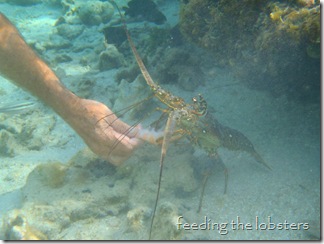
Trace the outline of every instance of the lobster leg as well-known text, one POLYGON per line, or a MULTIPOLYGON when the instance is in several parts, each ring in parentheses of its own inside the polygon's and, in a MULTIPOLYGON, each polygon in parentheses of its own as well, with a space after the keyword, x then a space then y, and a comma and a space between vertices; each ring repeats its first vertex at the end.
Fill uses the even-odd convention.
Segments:
POLYGON ((228 172, 227 168, 221 159, 221 163, 224 169, 225 184, 224 187, 224 194, 228 193, 227 192, 228 180, 228 172))
POLYGON ((215 163, 219 163, 222 167, 224 171, 225 184, 224 187, 224 194, 228 193, 227 192, 228 180, 228 172, 227 168, 218 154, 214 153, 213 153, 209 155, 209 159, 213 159, 213 162, 207 162, 204 170, 203 173, 202 173, 204 177, 203 176, 202 187, 202 191, 200 196, 199 205, 197 212, 198 213, 200 213, 202 205, 203 199, 204 194, 208 179, 213 169, 213 165, 214 167, 215 163))
POLYGON ((202 205, 203 199, 204 194, 206 185, 208 178, 209 174, 207 172, 204 176, 203 181, 203 185, 200 197, 199 206, 197 212, 198 213, 200 213, 202 205))

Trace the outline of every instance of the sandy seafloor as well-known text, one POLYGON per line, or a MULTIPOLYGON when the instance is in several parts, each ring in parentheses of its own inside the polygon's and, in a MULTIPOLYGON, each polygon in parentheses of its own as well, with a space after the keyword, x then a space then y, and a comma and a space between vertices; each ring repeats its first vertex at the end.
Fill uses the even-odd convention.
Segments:
MULTIPOLYGON (((235 83, 236 79, 227 69, 209 68, 205 86, 200 86, 193 92, 185 92, 175 85, 166 84, 165 88, 187 100, 199 93, 203 94, 214 114, 222 124, 238 129, 248 137, 272 169, 272 172, 261 166, 247 153, 220 148, 219 153, 228 169, 229 178, 227 194, 223 194, 224 176, 220 166, 216 168, 208 180, 201 212, 197 213, 203 178, 196 177, 192 165, 201 163, 201 150, 195 149, 185 140, 171 144, 165 160, 160 199, 152 238, 168 239, 207 240, 300 240, 318 239, 320 235, 320 104, 310 105, 295 102, 284 97, 274 98, 265 92, 252 90, 241 84, 222 87, 222 84, 235 83), (223 230, 177 230, 178 216, 183 216, 182 223, 205 223, 205 218, 210 219, 209 223, 228 223, 223 230), (298 231, 294 226, 285 229, 256 229, 256 219, 267 224, 269 215, 272 223, 308 223, 308 230, 303 230, 303 224, 298 231), (231 222, 237 223, 238 218, 246 226, 244 230, 233 230, 231 222)), ((42 237, 41 232, 49 239, 82 239, 91 240, 114 239, 147 239, 151 216, 156 194, 160 152, 159 146, 143 144, 121 168, 116 169, 85 150, 86 146, 73 130, 48 107, 0 76, 0 101, 7 103, 21 101, 35 101, 37 107, 20 114, 0 114, 1 151, 0 160, 0 213, 4 223, 1 230, 1 239, 10 233, 42 237), (73 165, 61 170, 66 173, 62 183, 49 183, 53 171, 63 169, 54 162, 73 165), (36 166, 49 164, 47 171, 36 166)), ((113 79, 117 69, 100 72, 94 68, 80 64, 80 59, 91 51, 91 46, 103 45, 103 35, 97 31, 99 27, 88 27, 72 46, 63 51, 72 57, 72 61, 60 63, 52 67, 57 72, 63 83, 78 95, 103 102, 110 107, 113 102, 128 106, 136 90, 124 84, 119 86, 113 79), (90 47, 83 52, 73 51, 82 41, 90 47), (96 80, 94 84, 83 88, 77 83, 83 80, 96 80)), ((0 11, 6 14, 18 28, 29 44, 48 42, 54 30, 54 23, 61 14, 59 9, 46 4, 24 7, 0 3, 0 11)), ((176 22, 177 5, 168 1, 163 10, 170 13, 172 24, 176 22)), ((52 50, 45 50, 42 57, 59 54, 52 50)))

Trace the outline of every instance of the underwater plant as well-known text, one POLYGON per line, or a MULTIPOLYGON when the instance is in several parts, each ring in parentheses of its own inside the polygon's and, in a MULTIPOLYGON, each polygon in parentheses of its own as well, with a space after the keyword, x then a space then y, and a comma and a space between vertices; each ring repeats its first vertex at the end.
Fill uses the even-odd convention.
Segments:
POLYGON ((68 167, 65 165, 59 162, 49 162, 51 163, 42 164, 38 165, 33 172, 29 176, 29 177, 40 180, 41 183, 51 188, 58 188, 64 185, 65 180, 68 167))

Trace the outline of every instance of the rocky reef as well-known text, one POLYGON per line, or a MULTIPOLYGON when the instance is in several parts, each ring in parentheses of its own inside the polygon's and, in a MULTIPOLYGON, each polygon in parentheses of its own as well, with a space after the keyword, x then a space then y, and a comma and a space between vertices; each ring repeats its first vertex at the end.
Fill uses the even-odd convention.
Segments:
POLYGON ((71 24, 82 23, 88 26, 98 25, 104 23, 108 23, 111 19, 113 15, 114 11, 114 7, 110 3, 106 1, 105 2, 96 0, 97 1, 82 1, 66 0, 62 0, 60 4, 64 13, 64 14, 56 23, 57 25, 63 23, 67 23, 71 24))
MULTIPOLYGON (((182 39, 182 36, 177 25, 171 28, 169 27, 162 28, 158 27, 147 27, 148 38, 142 39, 138 36, 139 34, 131 31, 132 38, 137 41, 136 47, 140 54, 151 75, 156 82, 160 84, 176 84, 183 89, 187 91, 193 91, 199 86, 204 84, 204 73, 202 69, 202 63, 206 61, 200 59, 202 54, 200 48, 195 47, 192 45, 184 43, 182 39)), ((118 44, 118 48, 123 55, 127 58, 129 64, 131 61, 134 65, 130 65, 117 73, 116 80, 119 84, 123 78, 129 82, 134 81, 139 74, 140 76, 140 71, 135 61, 133 56, 130 52, 128 44, 124 37, 124 33, 120 32, 118 36, 111 39, 109 33, 115 34, 116 30, 107 28, 105 32, 106 39, 109 44, 114 42, 115 39, 119 39, 125 41, 121 44, 118 44)))
POLYGON ((286 95, 291 98, 302 101, 318 102, 320 97, 319 89, 320 81, 320 12, 319 1, 264 1, 254 0, 232 1, 222 0, 218 1, 188 0, 182 2, 180 14, 180 29, 187 40, 198 45, 213 54, 218 65, 227 65, 231 67, 239 79, 253 88, 269 91, 274 96, 286 95))
MULTIPOLYGON (((149 224, 152 216, 152 209, 151 202, 154 198, 156 191, 155 181, 147 177, 147 162, 152 159, 152 169, 156 168, 157 164, 155 164, 159 149, 154 147, 157 155, 152 155, 152 146, 149 145, 135 155, 132 161, 117 168, 100 159, 88 149, 81 150, 73 156, 67 164, 56 161, 50 161, 40 164, 33 169, 28 176, 25 185, 21 188, 22 200, 22 208, 9 210, 2 218, 2 227, 0 231, 0 236, 7 240, 78 240, 148 239, 149 224)), ((189 195, 194 193, 197 188, 197 182, 194 177, 192 167, 189 166, 189 154, 179 156, 175 169, 165 171, 166 181, 162 190, 166 193, 163 198, 179 193, 179 189, 189 195), (177 177, 177 172, 182 171, 182 177, 177 177)), ((154 227, 155 233, 154 238, 163 239, 181 239, 181 232, 174 227, 174 222, 178 214, 177 200, 172 203, 163 203, 159 204, 156 220, 154 227)))

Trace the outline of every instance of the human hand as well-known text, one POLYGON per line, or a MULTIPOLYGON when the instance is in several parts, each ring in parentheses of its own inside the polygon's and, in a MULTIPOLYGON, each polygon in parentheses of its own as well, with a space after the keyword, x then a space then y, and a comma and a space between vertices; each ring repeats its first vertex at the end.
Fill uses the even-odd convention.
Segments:
POLYGON ((68 122, 81 137, 91 150, 99 156, 117 166, 129 158, 134 149, 139 145, 140 139, 134 138, 139 128, 134 128, 131 132, 127 133, 130 126, 118 119, 108 107, 103 104, 96 101, 84 99, 80 99, 76 107, 78 109, 68 122))

